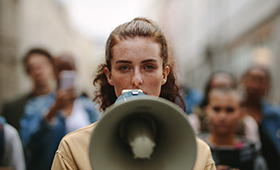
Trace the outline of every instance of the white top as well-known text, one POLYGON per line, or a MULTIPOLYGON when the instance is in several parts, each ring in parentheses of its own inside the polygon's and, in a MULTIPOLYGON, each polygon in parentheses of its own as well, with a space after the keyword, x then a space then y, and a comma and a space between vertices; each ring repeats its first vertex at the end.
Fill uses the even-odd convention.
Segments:
POLYGON ((83 107, 83 105, 80 100, 75 100, 74 103, 74 105, 70 116, 67 117, 65 121, 66 123, 66 132, 68 133, 91 124, 88 113, 87 113, 83 107))
POLYGON ((259 144, 260 140, 258 124, 257 123, 254 119, 254 118, 249 115, 246 115, 243 119, 245 123, 244 126, 245 124, 245 135, 248 140, 253 143, 258 144, 259 144))
POLYGON ((5 149, 3 157, 3 166, 9 166, 13 168, 13 170, 25 170, 25 162, 24 157, 22 144, 18 133, 16 129, 10 125, 6 123, 4 126, 4 131, 5 145, 5 149))

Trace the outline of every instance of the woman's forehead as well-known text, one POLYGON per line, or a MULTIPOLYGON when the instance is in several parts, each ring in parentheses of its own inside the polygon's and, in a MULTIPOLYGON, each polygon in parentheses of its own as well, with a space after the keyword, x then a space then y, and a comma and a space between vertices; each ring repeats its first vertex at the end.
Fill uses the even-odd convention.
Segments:
POLYGON ((229 84, 233 84, 233 80, 229 75, 222 73, 221 73, 214 75, 212 78, 211 84, 212 83, 213 84, 221 82, 224 82, 229 84))
POLYGON ((123 58, 131 57, 133 56, 146 58, 144 57, 160 57, 160 51, 159 44, 155 42, 151 39, 149 38, 139 37, 137 38, 131 38, 123 40, 122 40, 115 45, 112 49, 112 58, 117 57, 118 59, 123 58))
POLYGON ((138 37, 130 37, 125 39, 121 39, 112 47, 114 48, 115 46, 122 47, 130 47, 132 45, 138 45, 143 43, 146 44, 157 44, 152 38, 148 37, 140 37, 136 36, 138 37))
POLYGON ((264 70, 259 68, 253 68, 249 70, 248 69, 247 76, 257 76, 268 77, 268 73, 264 70))
POLYGON ((213 90, 209 95, 209 100, 210 98, 209 102, 211 102, 211 100, 217 100, 226 101, 230 100, 237 103, 241 102, 241 99, 237 93, 233 91, 229 92, 222 92, 218 90, 213 90))

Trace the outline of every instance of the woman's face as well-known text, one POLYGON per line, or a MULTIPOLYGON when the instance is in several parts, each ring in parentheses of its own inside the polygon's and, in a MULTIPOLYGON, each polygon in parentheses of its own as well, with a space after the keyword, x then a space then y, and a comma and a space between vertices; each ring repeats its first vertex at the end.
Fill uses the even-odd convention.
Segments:
POLYGON ((154 42, 150 38, 137 37, 135 38, 127 38, 129 39, 119 41, 112 49, 111 70, 110 72, 108 68, 105 68, 105 72, 108 81, 110 85, 114 86, 115 91, 117 98, 122 94, 122 90, 129 89, 141 89, 144 93, 148 95, 159 96, 161 91, 161 86, 166 83, 169 72, 169 67, 167 66, 163 69, 163 60, 160 56, 160 45, 154 42))
POLYGON ((262 99, 268 91, 269 89, 269 80, 268 76, 266 72, 262 70, 257 68, 252 68, 254 69, 249 70, 245 77, 243 79, 243 84, 245 85, 248 96, 255 99, 262 99))
POLYGON ((213 128, 214 132, 218 134, 222 134, 235 133, 235 129, 238 121, 242 113, 242 110, 240 106, 240 101, 237 96, 232 93, 228 93, 226 94, 219 92, 214 92, 210 93, 209 99, 209 103, 206 107, 205 111, 210 120, 212 128, 213 128))

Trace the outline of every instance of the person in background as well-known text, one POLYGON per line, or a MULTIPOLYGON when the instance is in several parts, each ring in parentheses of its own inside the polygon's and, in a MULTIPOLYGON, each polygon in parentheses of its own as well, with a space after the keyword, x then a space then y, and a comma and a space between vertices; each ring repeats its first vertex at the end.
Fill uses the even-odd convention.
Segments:
POLYGON ((87 97, 86 93, 78 92, 76 85, 76 82, 78 77, 77 73, 76 66, 74 59, 71 55, 67 54, 63 54, 55 58, 55 64, 57 72, 58 89, 57 94, 57 99, 54 105, 51 109, 48 115, 46 115, 46 119, 51 120, 53 116, 59 112, 59 111, 66 115, 65 121, 66 125, 66 129, 67 133, 88 125, 95 122, 99 119, 100 115, 99 110, 95 109, 96 103, 95 103, 87 97), (64 94, 66 91, 69 94, 75 94, 78 96, 72 102, 66 103, 67 99, 63 98, 68 94, 64 94), (55 106, 58 105, 65 105, 65 107, 55 106), (66 77, 62 76, 66 73, 66 77))
POLYGON ((6 123, 6 119, 1 116, 0 117, 0 169, 3 168, 10 168, 13 170, 24 170, 26 169, 24 156, 22 144, 18 133, 16 129, 12 126, 6 123))
POLYGON ((225 87, 232 88, 236 88, 237 86, 237 84, 234 76, 230 73, 226 71, 216 71, 211 74, 206 82, 206 83, 204 91, 205 96, 200 106, 203 107, 207 105, 208 105, 208 96, 210 91, 214 88, 225 87))
POLYGON ((23 64, 27 74, 31 79, 33 86, 31 92, 30 92, 22 97, 4 105, 1 113, 8 123, 17 129, 23 146, 26 164, 27 169, 31 169, 32 160, 32 156, 37 154, 35 165, 37 160, 44 157, 45 150, 37 147, 43 145, 42 143, 38 142, 34 135, 40 127, 40 123, 44 113, 50 108, 55 100, 55 80, 56 82, 55 74, 54 61, 52 57, 49 52, 43 49, 39 48, 32 48, 27 52, 23 58, 23 64), (37 153, 33 152, 33 151, 37 150, 37 153))
POLYGON ((205 112, 208 117, 210 122, 209 126, 210 130, 209 133, 201 134, 200 133, 199 137, 208 143, 211 149, 213 157, 217 167, 217 170, 228 169, 253 170, 267 170, 266 162, 254 144, 245 139, 241 137, 236 135, 236 129, 238 122, 242 115, 245 110, 244 106, 242 104, 242 98, 236 90, 229 88, 213 88, 209 93, 208 104, 205 108, 205 112))
POLYGON ((243 75, 241 83, 244 86, 246 97, 244 102, 246 107, 246 112, 254 118, 258 125, 259 129, 260 137, 262 145, 262 152, 267 162, 269 169, 272 170, 280 169, 280 113, 280 109, 279 105, 267 99, 267 96, 269 93, 271 82, 271 77, 270 73, 268 69, 262 66, 254 65, 247 70, 243 75))
MULTIPOLYGON (((95 99, 99 104, 101 111, 104 111, 113 104, 114 104, 117 98, 121 95, 123 90, 128 89, 141 89, 145 94, 164 98, 172 102, 179 98, 184 103, 182 98, 179 93, 179 89, 174 71, 174 67, 172 59, 168 51, 168 45, 165 37, 158 26, 154 21, 143 18, 135 18, 132 21, 122 24, 113 30, 106 42, 106 48, 105 63, 100 66, 93 84, 98 86, 95 92, 95 99)), ((93 131, 98 123, 94 123, 86 127, 68 134, 62 139, 53 162, 52 170, 75 169, 92 169, 90 164, 89 155, 89 146, 91 135, 93 131)), ((197 139, 198 152, 194 170, 202 169, 209 170, 216 169, 213 161, 209 147, 201 140, 197 139)))
MULTIPOLYGON (((194 108, 194 114, 189 115, 190 120, 194 129, 197 135, 198 134, 204 132, 208 132, 209 130, 209 119, 207 115, 205 114, 204 107, 208 105, 209 103, 209 93, 213 88, 217 88, 222 87, 237 89, 237 84, 235 79, 234 76, 229 73, 225 71, 216 71, 211 74, 207 82, 205 88, 204 92, 205 90, 204 98, 199 107, 194 108)), ((242 117, 239 121, 236 131, 238 135, 244 136, 250 141, 256 144, 260 147, 260 142, 258 130, 258 126, 257 124, 252 117, 244 113, 242 117)))
MULTIPOLYGON (((27 103, 25 107, 24 113, 21 119, 21 136, 26 154, 27 170, 50 170, 55 153, 58 147, 59 143, 63 136, 70 132, 97 121, 99 117, 99 112, 94 107, 94 102, 83 96, 78 97, 78 95, 75 90, 73 76, 72 74, 64 79, 60 79, 58 83, 58 88, 52 98, 45 98, 48 96, 33 98, 27 103)), ((62 56, 56 58, 54 63, 58 70, 57 74, 61 74, 63 70, 74 71, 75 69, 75 64, 73 58, 62 56)))
POLYGON ((54 62, 49 52, 43 49, 39 48, 33 48, 28 51, 23 58, 23 64, 27 74, 29 75, 33 84, 32 91, 23 96, 19 98, 4 104, 1 112, 3 117, 5 117, 7 123, 11 125, 16 128, 20 134, 21 129, 20 120, 24 112, 26 104, 30 99, 42 96, 49 96, 53 101, 54 97, 54 92, 55 88, 53 84, 54 84, 55 80, 54 67, 54 62))
MULTIPOLYGON (((56 79, 56 71, 53 58, 46 50, 35 48, 32 49, 24 56, 23 61, 25 68, 33 83, 33 89, 31 93, 16 101, 5 106, 2 113, 7 118, 7 122, 11 122, 13 126, 18 128, 24 150, 27 170, 37 169, 44 170, 44 169, 49 170, 56 150, 62 137, 67 133, 82 126, 75 126, 75 122, 70 127, 68 123, 65 123, 65 119, 70 116, 72 108, 71 105, 77 97, 76 93, 74 92, 72 88, 56 91, 55 85, 56 79)), ((94 107, 94 103, 86 99, 77 103, 83 103, 82 105, 78 104, 79 108, 81 107, 85 109, 77 109, 84 111, 87 115, 83 122, 83 125, 90 124, 98 119, 98 112, 94 107)), ((80 119, 75 120, 80 122, 80 119)))
POLYGON ((181 95, 183 98, 186 105, 186 114, 191 115, 189 114, 193 113, 193 108, 198 107, 201 103, 202 102, 204 97, 202 92, 199 90, 195 88, 190 87, 185 85, 184 85, 182 86, 181 87, 181 95))

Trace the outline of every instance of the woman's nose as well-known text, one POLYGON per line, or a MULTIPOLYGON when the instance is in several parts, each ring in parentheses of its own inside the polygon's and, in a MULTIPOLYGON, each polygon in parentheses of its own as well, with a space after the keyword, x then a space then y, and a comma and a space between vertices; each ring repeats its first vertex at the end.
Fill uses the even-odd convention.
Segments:
POLYGON ((143 84, 143 81, 141 73, 139 70, 135 70, 132 78, 132 85, 138 87, 138 86, 143 84))
POLYGON ((219 114, 219 119, 222 120, 226 118, 227 116, 226 112, 225 111, 221 111, 219 114))

